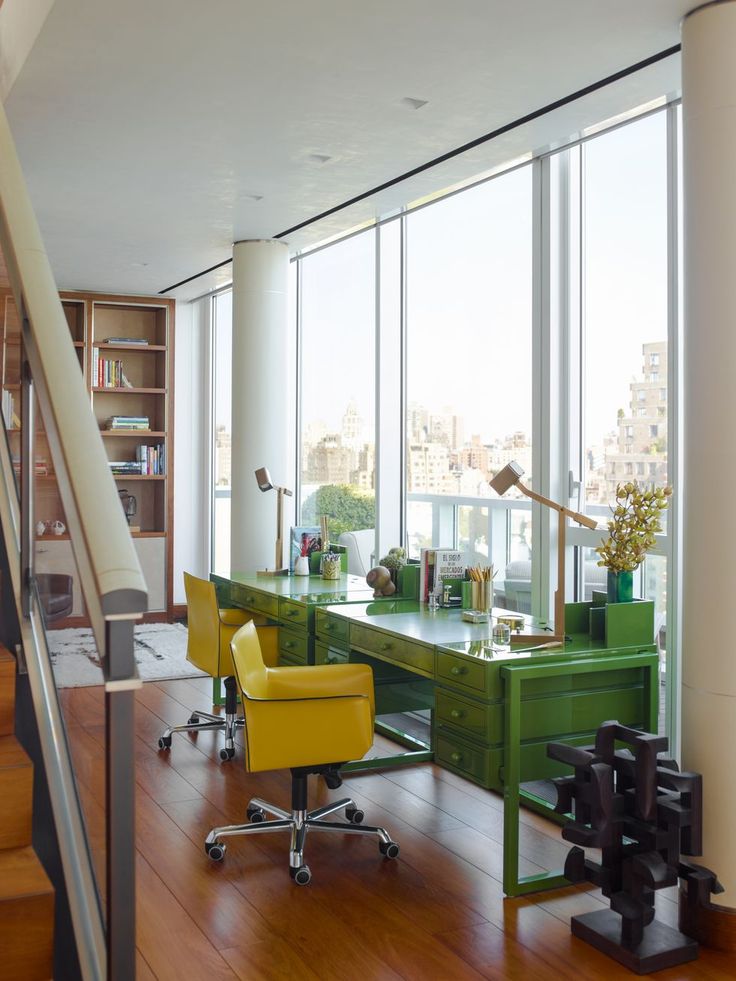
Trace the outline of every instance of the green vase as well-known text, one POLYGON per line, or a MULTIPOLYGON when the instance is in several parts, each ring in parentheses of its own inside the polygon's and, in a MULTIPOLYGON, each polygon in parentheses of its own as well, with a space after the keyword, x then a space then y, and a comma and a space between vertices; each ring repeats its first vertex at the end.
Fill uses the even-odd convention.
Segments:
POLYGON ((607 600, 610 603, 629 602, 633 600, 633 571, 625 571, 615 572, 608 569, 607 578, 607 600))

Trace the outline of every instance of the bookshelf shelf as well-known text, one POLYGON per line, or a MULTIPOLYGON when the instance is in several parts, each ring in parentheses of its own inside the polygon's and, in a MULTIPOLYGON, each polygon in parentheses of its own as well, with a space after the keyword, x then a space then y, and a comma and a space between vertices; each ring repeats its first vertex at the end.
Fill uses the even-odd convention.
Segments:
POLYGON ((167 479, 167 475, 154 475, 148 474, 144 475, 140 474, 128 474, 112 473, 113 476, 116 481, 163 481, 167 479))
POLYGON ((110 393, 132 395, 146 394, 155 395, 166 395, 168 391, 164 388, 146 388, 101 386, 103 387, 93 387, 91 392, 98 393, 110 393))
POLYGON ((145 345, 137 344, 124 344, 120 343, 116 344, 103 342, 95 342, 92 347, 103 350, 116 350, 139 353, 160 352, 165 352, 167 349, 165 345, 159 345, 149 344, 145 345))
POLYGON ((134 438, 139 439, 143 437, 148 438, 164 439, 169 435, 164 431, 142 430, 134 430, 101 430, 101 435, 103 438, 112 437, 134 438))

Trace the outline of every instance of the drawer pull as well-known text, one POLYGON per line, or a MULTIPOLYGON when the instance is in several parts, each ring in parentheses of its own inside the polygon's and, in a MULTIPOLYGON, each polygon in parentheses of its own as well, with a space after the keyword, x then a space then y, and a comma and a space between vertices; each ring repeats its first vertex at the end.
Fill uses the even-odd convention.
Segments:
POLYGON ((465 714, 464 710, 454 708, 450 712, 451 718, 455 719, 459 719, 463 718, 465 714))
POLYGON ((328 632, 332 632, 334 628, 334 624, 327 622, 324 626, 325 631, 328 632))
POLYGON ((299 615, 299 611, 295 609, 289 609, 285 612, 287 616, 292 617, 299 615))
POLYGON ((328 657, 326 663, 329 664, 336 664, 338 663, 338 659, 334 657, 328 657))
POLYGON ((284 644, 284 648, 289 649, 293 648, 295 646, 294 642, 290 641, 285 641, 284 644))
POLYGON ((453 763, 457 764, 461 763, 463 758, 463 754, 457 751, 456 751, 451 754, 450 758, 453 763))
POLYGON ((380 645, 379 649, 382 651, 387 651, 391 650, 392 646, 393 645, 389 642, 385 642, 380 645))
POLYGON ((451 667, 450 672, 453 676, 458 676, 466 674, 468 670, 466 665, 456 665, 451 667))

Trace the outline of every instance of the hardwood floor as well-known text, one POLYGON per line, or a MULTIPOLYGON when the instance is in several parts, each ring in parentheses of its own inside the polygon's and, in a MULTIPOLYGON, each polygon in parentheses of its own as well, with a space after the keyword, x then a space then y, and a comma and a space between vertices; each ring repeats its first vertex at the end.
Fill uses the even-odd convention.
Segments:
MULTIPOLYGON (((597 891, 574 888, 505 901, 501 887, 502 799, 431 764, 346 778, 340 796, 353 796, 371 824, 385 825, 402 847, 398 861, 384 861, 372 839, 310 835, 306 855, 314 876, 309 887, 295 887, 288 874, 288 838, 280 834, 230 840, 224 863, 214 864, 205 855, 202 841, 212 826, 243 821, 248 798, 257 795, 289 807, 289 775, 285 772, 245 774, 241 754, 225 766, 217 760, 218 735, 175 735, 170 753, 160 753, 155 746, 165 722, 185 721, 191 708, 207 708, 211 684, 207 679, 144 684, 137 701, 138 978, 185 981, 204 979, 360 979, 521 979, 534 981, 572 974, 589 981, 629 978, 633 975, 570 934, 569 916, 603 906, 597 891)), ((104 721, 101 689, 62 690, 61 696, 99 874, 104 876, 104 721)), ((522 817, 522 872, 559 867, 567 849, 554 825, 526 811, 522 817)), ((699 962, 657 973, 660 980, 735 978, 736 965, 723 955, 703 949, 699 962)), ((658 917, 676 926, 675 890, 658 897, 658 917)), ((310 808, 335 796, 313 777, 310 808)))

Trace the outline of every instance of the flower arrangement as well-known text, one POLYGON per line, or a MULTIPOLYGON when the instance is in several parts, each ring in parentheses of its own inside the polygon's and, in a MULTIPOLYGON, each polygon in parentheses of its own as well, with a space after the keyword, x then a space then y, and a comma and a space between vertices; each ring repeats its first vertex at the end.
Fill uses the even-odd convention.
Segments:
POLYGON ((612 572, 631 572, 638 568, 649 549, 655 545, 655 534, 661 530, 661 514, 667 508, 672 491, 672 486, 652 488, 640 487, 636 481, 617 485, 615 506, 611 507, 612 519, 608 521, 609 537, 595 551, 601 556, 598 565, 607 567, 612 572))

